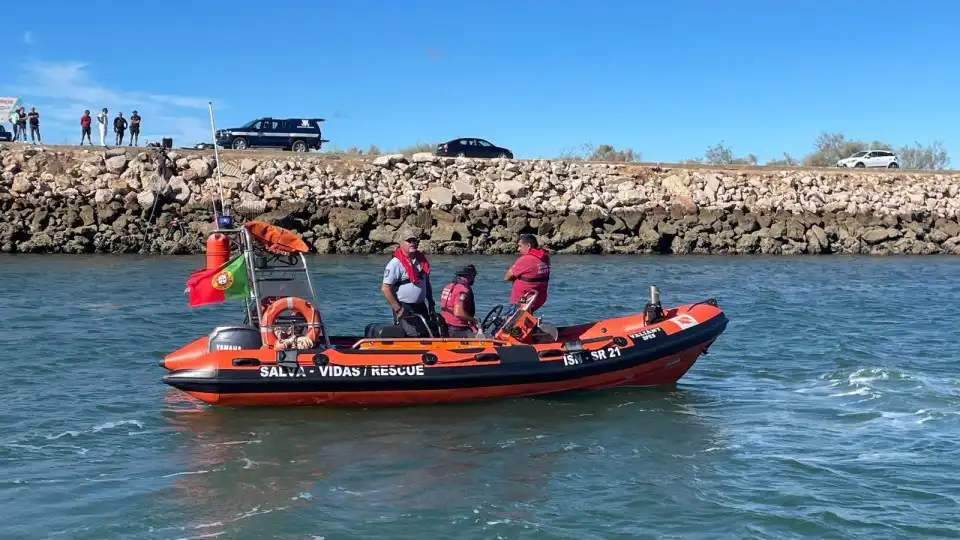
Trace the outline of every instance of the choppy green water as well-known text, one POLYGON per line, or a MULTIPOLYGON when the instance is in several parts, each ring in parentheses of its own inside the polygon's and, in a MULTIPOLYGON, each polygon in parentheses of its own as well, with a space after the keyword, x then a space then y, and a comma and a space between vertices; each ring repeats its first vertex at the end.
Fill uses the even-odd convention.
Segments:
MULTIPOLYGON (((0 538, 135 539, 220 538, 240 539, 445 538, 902 538, 960 537, 960 357, 959 258, 807 258, 557 257, 546 316, 561 324, 641 310, 648 283, 659 284, 666 305, 716 297, 732 319, 727 331, 674 390, 625 390, 596 394, 395 410, 215 409, 191 403, 161 383, 156 359, 221 323, 243 318, 235 304, 190 310, 182 293, 186 274, 203 264, 200 258, 1 257, 4 393, 0 414, 0 538)), ((312 259, 326 319, 337 333, 360 331, 365 323, 390 316, 378 289, 383 257, 329 257, 312 259)), ((480 312, 508 296, 500 280, 511 258, 477 258, 480 312)), ((439 279, 464 259, 434 257, 439 279)))

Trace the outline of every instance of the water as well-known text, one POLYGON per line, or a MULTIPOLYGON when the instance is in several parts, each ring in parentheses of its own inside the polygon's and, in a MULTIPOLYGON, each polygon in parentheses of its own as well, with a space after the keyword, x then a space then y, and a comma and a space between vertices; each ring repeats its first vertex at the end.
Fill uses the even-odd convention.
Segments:
MULTIPOLYGON (((958 258, 893 258, 557 257, 546 316, 560 324, 641 310, 649 283, 658 284, 665 305, 717 298, 732 320, 727 331, 674 390, 622 390, 596 394, 403 409, 221 409, 195 404, 161 383, 157 359, 218 324, 243 319, 235 303, 189 310, 183 291, 186 274, 202 265, 202 259, 93 256, 0 257, 1 309, 5 374, 0 424, 0 539, 99 539, 540 538, 869 538, 960 537, 960 374, 958 258)), ((328 257, 312 259, 326 319, 337 333, 358 332, 368 321, 389 318, 389 310, 378 289, 384 257, 328 257)), ((512 258, 476 257, 480 314, 508 296, 501 277, 512 258)), ((462 259, 433 257, 438 289, 462 259)))

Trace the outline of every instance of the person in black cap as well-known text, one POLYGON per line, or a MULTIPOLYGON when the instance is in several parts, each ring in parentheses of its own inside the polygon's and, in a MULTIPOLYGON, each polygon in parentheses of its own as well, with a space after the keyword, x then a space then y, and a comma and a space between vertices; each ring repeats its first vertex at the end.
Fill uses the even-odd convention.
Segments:
POLYGON ((448 336, 456 338, 472 338, 477 336, 479 323, 475 316, 475 307, 474 294, 472 289, 477 273, 476 269, 472 264, 463 267, 456 271, 454 279, 442 289, 440 298, 441 316, 448 327, 448 336))

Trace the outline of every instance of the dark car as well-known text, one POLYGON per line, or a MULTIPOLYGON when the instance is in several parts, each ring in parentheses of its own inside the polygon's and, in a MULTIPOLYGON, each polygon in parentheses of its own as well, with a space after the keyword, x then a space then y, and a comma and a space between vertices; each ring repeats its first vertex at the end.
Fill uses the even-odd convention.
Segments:
POLYGON ((502 158, 513 159, 513 153, 508 149, 497 146, 483 139, 475 138, 460 138, 443 143, 438 145, 436 155, 441 156, 454 156, 478 158, 502 158))
POLYGON ((278 119, 264 117, 250 122, 238 128, 230 128, 217 131, 217 144, 222 147, 240 150, 251 148, 280 148, 297 152, 305 152, 311 149, 319 150, 324 142, 330 142, 322 138, 320 125, 324 118, 302 119, 298 118, 278 119))
POLYGON ((5 129, 1 124, 0 126, 0 142, 11 142, 12 140, 12 133, 5 130, 5 129))

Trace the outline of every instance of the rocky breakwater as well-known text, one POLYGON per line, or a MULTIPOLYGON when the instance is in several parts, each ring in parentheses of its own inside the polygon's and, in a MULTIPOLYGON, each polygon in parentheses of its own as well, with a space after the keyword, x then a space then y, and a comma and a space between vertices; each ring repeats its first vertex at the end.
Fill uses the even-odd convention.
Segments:
MULTIPOLYGON (((481 160, 437 157, 428 154, 380 156, 372 160, 315 155, 224 152, 221 156, 223 196, 232 202, 237 218, 269 221, 300 232, 312 249, 321 253, 376 253, 392 249, 398 230, 406 225, 424 232, 424 251, 436 253, 513 253, 518 233, 534 232, 549 249, 561 253, 872 254, 960 254, 960 173, 935 174, 881 171, 683 167, 546 161, 481 160)), ((212 227, 212 202, 219 194, 212 152, 172 150, 169 170, 158 171, 153 151, 129 149, 27 149, 8 146, 1 149, 2 175, 0 182, 0 249, 4 252, 95 252, 198 253, 212 227)))

